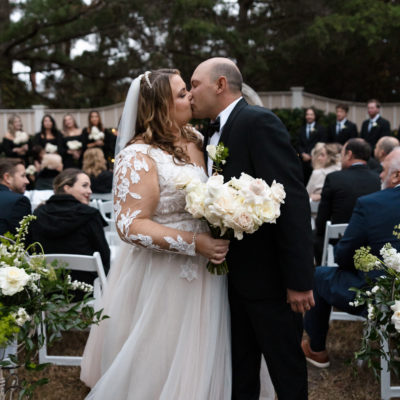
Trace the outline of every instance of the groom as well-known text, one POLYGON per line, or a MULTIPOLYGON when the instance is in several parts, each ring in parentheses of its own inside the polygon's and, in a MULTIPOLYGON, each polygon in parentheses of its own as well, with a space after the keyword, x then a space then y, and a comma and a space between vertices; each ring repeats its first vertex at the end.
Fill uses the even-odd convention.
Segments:
MULTIPOLYGON (((229 298, 231 310, 233 380, 232 400, 258 400, 260 391, 260 370, 261 354, 265 357, 273 384, 280 400, 307 400, 307 374, 305 358, 300 346, 302 333, 302 313, 314 305, 312 291, 313 263, 309 200, 302 181, 301 168, 297 157, 290 144, 288 132, 280 120, 270 111, 264 108, 248 105, 241 95, 242 79, 240 71, 233 62, 225 58, 212 58, 200 64, 195 70, 191 79, 192 109, 194 118, 209 118, 217 122, 214 134, 205 138, 205 144, 222 142, 230 151, 223 170, 225 181, 244 172, 254 177, 262 178, 270 185, 274 179, 285 186, 286 199, 276 224, 265 224, 254 234, 244 236, 243 240, 232 240, 227 257, 229 272, 229 298)), ((209 171, 213 163, 207 159, 209 171)))

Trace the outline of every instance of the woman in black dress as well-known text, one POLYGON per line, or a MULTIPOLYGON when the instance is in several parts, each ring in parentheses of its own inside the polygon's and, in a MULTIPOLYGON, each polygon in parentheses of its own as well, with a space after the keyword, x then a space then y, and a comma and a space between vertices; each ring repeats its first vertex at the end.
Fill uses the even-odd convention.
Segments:
POLYGON ((61 133, 57 128, 56 122, 52 116, 48 114, 43 116, 41 123, 41 128, 40 132, 36 133, 32 140, 32 146, 40 146, 44 149, 46 153, 56 153, 61 154, 63 151, 63 137, 61 133))
POLYGON ((73 167, 81 168, 82 164, 82 157, 86 147, 85 145, 85 141, 82 135, 82 130, 78 126, 74 117, 70 114, 66 114, 63 119, 63 126, 62 130, 63 138, 63 147, 64 147, 62 155, 63 159, 64 168, 75 168, 73 167))
POLYGON ((2 147, 6 157, 18 158, 23 159, 27 166, 28 161, 29 149, 29 135, 23 131, 23 126, 21 118, 17 114, 13 114, 8 120, 8 130, 4 137, 2 144, 2 147))

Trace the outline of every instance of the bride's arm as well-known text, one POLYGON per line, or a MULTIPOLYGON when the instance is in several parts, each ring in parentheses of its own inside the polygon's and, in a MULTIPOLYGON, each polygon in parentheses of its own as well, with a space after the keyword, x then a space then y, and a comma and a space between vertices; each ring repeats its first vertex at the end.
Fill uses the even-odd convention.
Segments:
POLYGON ((175 229, 157 223, 152 220, 160 196, 157 169, 154 160, 146 154, 136 151, 131 148, 122 152, 115 165, 114 208, 117 230, 122 240, 155 250, 176 252, 189 255, 196 255, 196 242, 194 233, 175 229))

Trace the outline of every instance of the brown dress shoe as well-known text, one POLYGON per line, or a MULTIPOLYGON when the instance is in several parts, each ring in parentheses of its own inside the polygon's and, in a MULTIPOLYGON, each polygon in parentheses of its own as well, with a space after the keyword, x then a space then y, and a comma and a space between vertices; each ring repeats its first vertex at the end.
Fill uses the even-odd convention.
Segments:
POLYGON ((330 363, 328 354, 327 350, 325 350, 317 352, 312 351, 308 340, 303 340, 301 344, 302 349, 305 355, 307 361, 311 363, 313 365, 319 368, 326 368, 330 366, 330 363))

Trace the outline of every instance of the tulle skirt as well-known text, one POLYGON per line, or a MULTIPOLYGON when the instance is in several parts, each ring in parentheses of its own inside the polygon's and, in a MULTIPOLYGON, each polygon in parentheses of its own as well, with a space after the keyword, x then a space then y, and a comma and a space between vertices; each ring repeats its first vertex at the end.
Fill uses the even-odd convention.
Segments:
POLYGON ((110 318, 92 327, 82 360, 81 379, 92 389, 86 399, 123 400, 231 400, 231 371, 230 326, 226 276, 211 275, 206 268, 206 260, 201 256, 192 257, 183 255, 157 252, 125 244, 120 245, 119 251, 108 278, 108 286, 101 300, 96 306, 103 309, 110 318))

